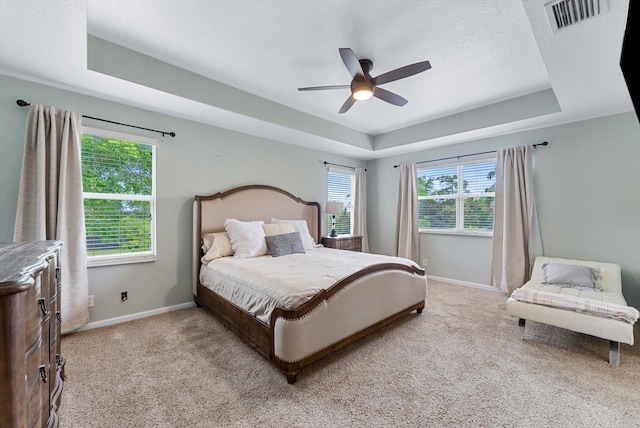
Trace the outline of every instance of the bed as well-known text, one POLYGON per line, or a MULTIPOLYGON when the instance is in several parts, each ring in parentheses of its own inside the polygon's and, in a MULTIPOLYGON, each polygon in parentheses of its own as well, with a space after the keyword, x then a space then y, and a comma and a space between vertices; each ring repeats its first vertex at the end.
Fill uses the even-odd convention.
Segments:
POLYGON ((290 384, 295 382, 301 370, 321 358, 414 311, 420 314, 425 306, 427 283, 425 272, 419 265, 407 259, 324 248, 319 244, 321 232, 321 208, 318 202, 307 202, 281 189, 263 185, 249 185, 206 196, 196 195, 193 205, 193 290, 196 303, 210 311, 241 338, 281 370, 290 384), (273 244, 274 239, 290 235, 298 239, 297 234, 277 224, 285 223, 294 225, 302 237, 305 249, 278 257, 267 254, 242 256, 244 249, 229 254, 227 246, 213 257, 207 257, 214 251, 204 244, 236 232, 230 226, 253 226, 256 222, 268 225, 262 228, 282 228, 288 233, 264 239, 273 244), (258 299, 260 294, 278 295, 265 303, 258 299), (281 279, 276 272, 281 272, 288 282, 275 286, 281 279), (307 276, 301 275, 298 263, 304 265, 307 276))

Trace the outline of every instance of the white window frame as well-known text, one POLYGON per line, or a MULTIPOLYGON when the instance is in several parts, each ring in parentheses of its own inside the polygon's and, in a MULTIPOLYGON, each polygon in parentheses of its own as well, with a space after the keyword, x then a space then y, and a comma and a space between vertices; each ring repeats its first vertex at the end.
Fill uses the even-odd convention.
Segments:
MULTIPOLYGON (((329 166, 327 176, 327 200, 329 201, 344 202, 342 201, 337 201, 329 197, 329 177, 328 173, 342 174, 350 176, 350 192, 351 198, 349 204, 344 203, 344 209, 349 212, 350 218, 349 223, 350 227, 349 234, 351 235, 353 234, 354 220, 354 214, 353 212, 355 192, 355 171, 354 169, 338 167, 334 166, 329 166)), ((329 214, 325 214, 328 220, 328 230, 327 235, 331 230, 331 217, 329 214)))
POLYGON ((146 201, 150 202, 151 223, 150 240, 150 251, 134 253, 97 256, 87 256, 87 267, 117 265, 155 261, 157 259, 156 246, 156 231, 157 227, 156 204, 156 172, 157 146, 158 140, 154 138, 96 128, 82 126, 82 133, 99 137, 121 140, 152 146, 152 184, 151 195, 108 194, 102 193, 83 192, 83 199, 106 199, 119 200, 146 201))
POLYGON ((478 159, 470 161, 435 165, 418 168, 418 172, 431 169, 437 169, 455 166, 457 168, 458 184, 457 194, 453 195, 442 195, 418 196, 418 201, 432 199, 455 199, 456 203, 456 227, 453 229, 442 229, 420 228, 418 233, 441 234, 447 234, 460 235, 493 237, 493 230, 489 231, 476 231, 464 229, 464 203, 466 199, 477 197, 495 197, 495 192, 471 193, 464 193, 464 186, 459 184, 464 182, 464 174, 463 170, 465 165, 492 162, 496 162, 498 158, 492 157, 490 158, 478 159))

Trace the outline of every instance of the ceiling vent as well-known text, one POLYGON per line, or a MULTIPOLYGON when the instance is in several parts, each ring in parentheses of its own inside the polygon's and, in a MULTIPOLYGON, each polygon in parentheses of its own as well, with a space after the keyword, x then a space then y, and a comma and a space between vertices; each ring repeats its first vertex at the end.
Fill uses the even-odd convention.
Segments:
POLYGON ((607 12, 607 0, 556 0, 546 4, 544 7, 549 21, 552 32, 555 33, 562 29, 570 27, 583 21, 607 12))

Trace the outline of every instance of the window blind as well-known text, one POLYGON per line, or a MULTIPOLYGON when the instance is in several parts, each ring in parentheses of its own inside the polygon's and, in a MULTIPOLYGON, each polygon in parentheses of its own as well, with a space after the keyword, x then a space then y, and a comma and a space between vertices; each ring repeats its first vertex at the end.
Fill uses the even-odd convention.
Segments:
POLYGON ((85 133, 82 137, 82 165, 87 253, 88 257, 109 258, 138 257, 144 254, 154 254, 154 216, 155 210, 154 157, 155 149, 153 145, 85 133))
MULTIPOLYGON (((336 215, 336 230, 338 234, 350 234, 352 229, 351 226, 352 222, 351 218, 353 194, 353 173, 338 172, 331 168, 328 173, 328 192, 327 201, 342 202, 344 206, 342 214, 336 215)), ((328 224, 331 226, 332 216, 328 214, 328 224)))
POLYGON ((420 229, 465 232, 489 232, 493 231, 495 189, 495 160, 488 161, 419 169, 417 173, 418 189, 418 203, 419 225, 420 229))

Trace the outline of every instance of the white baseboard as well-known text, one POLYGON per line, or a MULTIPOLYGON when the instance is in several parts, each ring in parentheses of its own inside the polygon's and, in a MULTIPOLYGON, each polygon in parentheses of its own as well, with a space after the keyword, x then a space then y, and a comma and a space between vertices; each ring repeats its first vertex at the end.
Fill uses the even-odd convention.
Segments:
POLYGON ((502 290, 492 286, 488 285, 470 282, 452 279, 440 277, 430 275, 426 275, 428 279, 432 279, 436 281, 444 282, 459 285, 475 288, 483 289, 483 290, 495 292, 502 292, 502 290))
POLYGON ((195 306, 195 302, 188 302, 180 304, 151 310, 132 314, 108 319, 89 323, 82 327, 69 333, 73 333, 93 329, 121 323, 151 316, 195 306))

